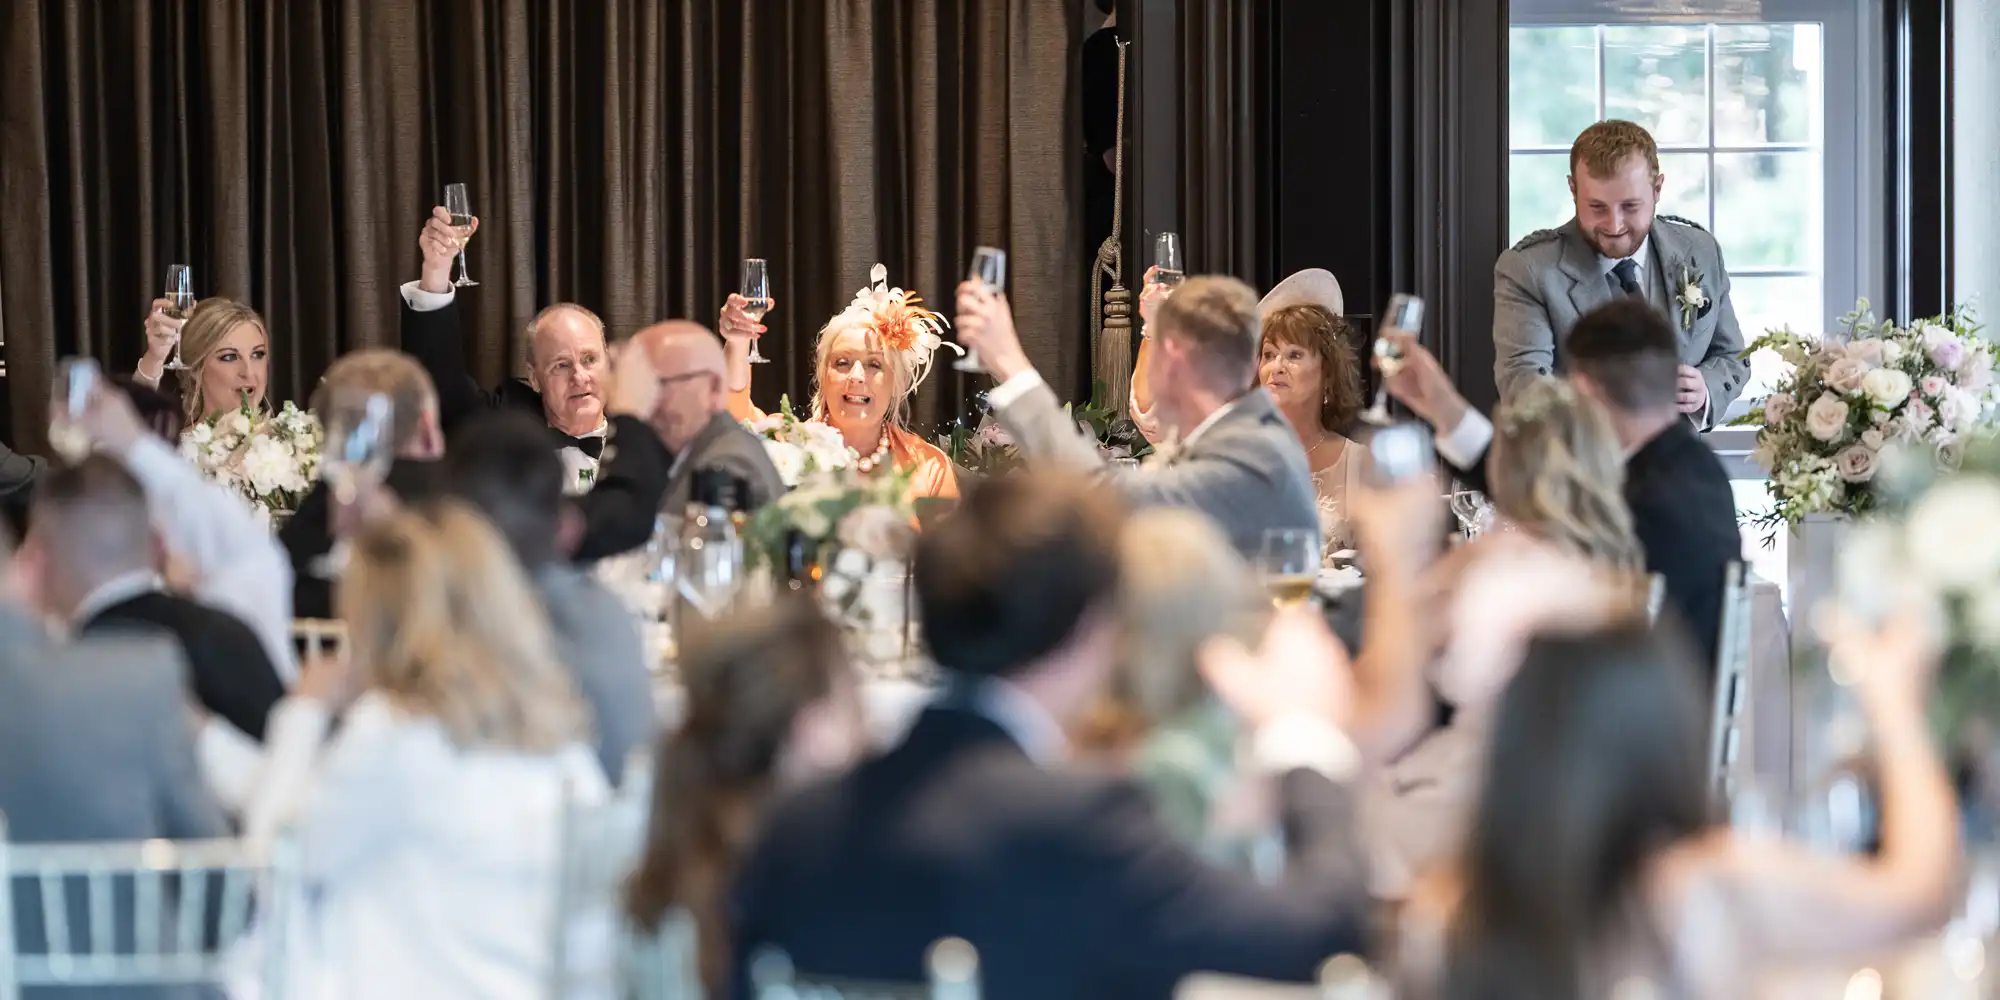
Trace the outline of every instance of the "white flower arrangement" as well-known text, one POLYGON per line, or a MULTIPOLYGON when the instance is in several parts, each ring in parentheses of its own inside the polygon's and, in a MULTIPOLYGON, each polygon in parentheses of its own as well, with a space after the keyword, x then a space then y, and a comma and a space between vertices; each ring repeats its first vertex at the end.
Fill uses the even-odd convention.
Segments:
POLYGON ((1979 335, 1980 326, 1968 308, 1901 328, 1875 320, 1865 299, 1839 321, 1845 335, 1835 340, 1812 337, 1784 328, 1772 330, 1748 346, 1743 355, 1768 348, 1795 367, 1761 403, 1735 424, 1759 426, 1753 458, 1769 475, 1774 508, 1755 522, 1771 533, 1815 513, 1864 514, 1875 506, 1873 483, 1883 449, 1893 443, 1924 447, 1941 471, 1957 468, 1967 433, 1995 422, 1994 348, 1979 335))
POLYGON ((788 488, 798 486, 800 482, 831 472, 847 468, 856 458, 837 429, 823 422, 797 419, 787 398, 782 398, 778 412, 743 423, 761 438, 767 454, 788 488))
POLYGON ((245 496, 266 520, 276 520, 295 511, 318 477, 323 432, 317 418, 288 401, 277 414, 258 414, 246 406, 194 424, 182 434, 181 453, 208 477, 245 496))

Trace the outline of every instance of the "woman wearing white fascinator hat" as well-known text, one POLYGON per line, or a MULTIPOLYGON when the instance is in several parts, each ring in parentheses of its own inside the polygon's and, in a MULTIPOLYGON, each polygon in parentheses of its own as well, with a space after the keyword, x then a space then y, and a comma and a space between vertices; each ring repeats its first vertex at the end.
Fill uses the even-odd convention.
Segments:
MULTIPOLYGON (((1366 452, 1343 434, 1364 407, 1361 372, 1353 344, 1353 330, 1343 317, 1344 297, 1338 280, 1327 270, 1316 268, 1297 271, 1273 287, 1259 303, 1261 330, 1257 382, 1269 393, 1294 430, 1306 452, 1320 506, 1323 536, 1328 552, 1349 547, 1345 513, 1347 492, 1359 485, 1368 460, 1366 452)), ((1144 378, 1147 341, 1142 339, 1130 403, 1131 416, 1149 440, 1158 440, 1165 432, 1151 412, 1151 390, 1144 378)), ((1142 336, 1149 337, 1152 314, 1172 289, 1148 280, 1140 297, 1142 336)))

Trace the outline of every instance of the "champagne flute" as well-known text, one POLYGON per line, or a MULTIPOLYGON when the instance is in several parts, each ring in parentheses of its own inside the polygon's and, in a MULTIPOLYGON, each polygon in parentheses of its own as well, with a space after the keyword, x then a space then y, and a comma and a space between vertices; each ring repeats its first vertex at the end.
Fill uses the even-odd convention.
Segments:
MULTIPOLYGON (((759 258, 748 258, 743 261, 740 295, 747 301, 743 312, 754 322, 760 322, 770 310, 771 304, 767 260, 759 258)), ((747 360, 751 364, 766 363, 770 360, 760 354, 758 338, 752 337, 747 360)))
POLYGON ((1415 296, 1399 293, 1393 296, 1384 314, 1371 350, 1379 372, 1377 392, 1372 406, 1360 416, 1363 421, 1380 426, 1386 426, 1392 422, 1387 405, 1387 380, 1399 370, 1402 360, 1399 348, 1384 335, 1392 329, 1412 334, 1420 333, 1424 310, 1424 300, 1415 296))
POLYGON ((363 486, 378 485, 386 479, 395 452, 393 400, 386 394, 353 387, 334 388, 321 415, 324 433, 320 472, 332 490, 331 533, 337 543, 334 549, 314 560, 312 573, 328 580, 338 575, 345 564, 347 555, 343 527, 352 523, 350 514, 363 486))
POLYGON ((78 424, 101 376, 99 366, 92 358, 65 358, 59 363, 52 386, 48 439, 51 446, 64 461, 74 464, 89 456, 92 446, 90 435, 78 424))
MULTIPOLYGON (((163 311, 171 318, 185 321, 194 308, 195 298, 192 291, 191 268, 183 264, 172 264, 168 270, 164 297, 171 303, 163 311)), ((184 363, 181 352, 181 342, 177 335, 173 354, 163 367, 167 370, 178 371, 186 370, 189 366, 184 363)))
POLYGON ((479 284, 469 277, 465 247, 470 238, 473 220, 466 188, 462 182, 446 185, 444 196, 444 206, 451 217, 451 224, 459 229, 459 251, 458 255, 459 275, 454 282, 454 287, 471 287, 479 284))
MULTIPOLYGON (((997 294, 1004 292, 1006 280, 1006 251, 991 247, 981 246, 975 249, 968 273, 968 279, 980 281, 988 291, 997 294)), ((954 369, 963 372, 981 372, 983 368, 976 349, 968 349, 963 356, 954 363, 954 369)))
POLYGON ((1313 530, 1288 528, 1265 530, 1258 562, 1258 569, 1274 606, 1284 608, 1301 604, 1311 596, 1322 560, 1318 540, 1313 530))
POLYGON ((1179 286, 1185 279, 1181 239, 1178 233, 1164 232, 1156 236, 1153 259, 1154 269, 1153 279, 1155 283, 1170 288, 1179 286))

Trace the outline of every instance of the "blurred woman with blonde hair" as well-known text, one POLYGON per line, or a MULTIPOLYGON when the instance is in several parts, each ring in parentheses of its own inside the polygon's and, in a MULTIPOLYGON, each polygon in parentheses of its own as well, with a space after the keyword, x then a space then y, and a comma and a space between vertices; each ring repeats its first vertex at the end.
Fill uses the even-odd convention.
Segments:
POLYGON ((312 662, 294 694, 274 709, 265 767, 245 822, 248 835, 263 841, 288 828, 297 834, 308 899, 302 932, 291 936, 290 979, 308 996, 418 996, 485 1000, 540 997, 547 981, 564 808, 604 802, 608 786, 588 741, 587 713, 554 649, 543 610, 498 532, 462 504, 448 501, 422 513, 397 512, 357 534, 334 602, 350 633, 341 659, 312 662), (338 734, 321 748, 334 716, 342 718, 338 734))

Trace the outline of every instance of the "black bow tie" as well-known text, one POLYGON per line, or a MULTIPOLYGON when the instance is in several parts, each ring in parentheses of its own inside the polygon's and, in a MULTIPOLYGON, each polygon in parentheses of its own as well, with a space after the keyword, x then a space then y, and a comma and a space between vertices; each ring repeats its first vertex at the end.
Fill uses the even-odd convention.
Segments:
POLYGON ((560 447, 575 447, 594 460, 601 458, 606 439, 602 436, 574 437, 559 432, 554 432, 560 442, 560 447))

